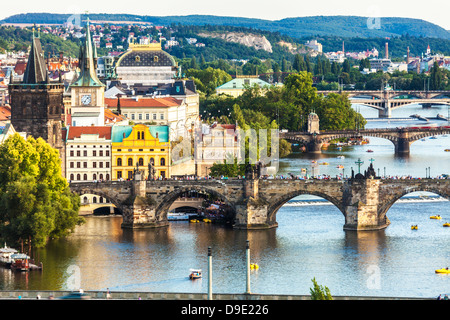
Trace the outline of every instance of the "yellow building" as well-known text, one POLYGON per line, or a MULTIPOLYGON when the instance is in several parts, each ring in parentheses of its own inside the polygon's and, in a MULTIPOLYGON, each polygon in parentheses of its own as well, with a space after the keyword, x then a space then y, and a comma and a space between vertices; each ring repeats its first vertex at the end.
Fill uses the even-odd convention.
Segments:
POLYGON ((147 179, 150 175, 156 178, 170 178, 170 153, 169 130, 169 126, 149 126, 142 124, 138 124, 133 126, 123 126, 119 125, 113 126, 112 133, 112 180, 128 179, 132 179, 134 170, 137 168, 144 174, 143 178, 147 179), (149 174, 149 163, 154 170, 154 175, 149 174))

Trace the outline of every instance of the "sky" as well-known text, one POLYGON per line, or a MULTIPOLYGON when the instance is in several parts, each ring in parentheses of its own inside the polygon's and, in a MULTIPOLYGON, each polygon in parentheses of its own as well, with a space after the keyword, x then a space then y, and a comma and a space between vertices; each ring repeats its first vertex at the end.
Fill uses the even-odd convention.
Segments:
POLYGON ((316 1, 294 0, 224 0, 220 1, 202 0, 176 0, 164 1, 138 0, 134 2, 110 0, 78 0, 69 5, 67 1, 41 0, 22 0, 19 4, 11 0, 4 0, 2 4, 0 14, 0 20, 15 14, 40 12, 59 13, 82 13, 87 11, 91 13, 123 13, 156 16, 202 14, 222 16, 231 16, 277 20, 285 18, 321 15, 351 15, 369 17, 400 17, 422 19, 440 26, 450 31, 450 20, 447 15, 450 10, 450 1, 446 0, 408 1, 402 0, 398 1, 386 0, 369 1, 353 0, 320 0, 316 1))

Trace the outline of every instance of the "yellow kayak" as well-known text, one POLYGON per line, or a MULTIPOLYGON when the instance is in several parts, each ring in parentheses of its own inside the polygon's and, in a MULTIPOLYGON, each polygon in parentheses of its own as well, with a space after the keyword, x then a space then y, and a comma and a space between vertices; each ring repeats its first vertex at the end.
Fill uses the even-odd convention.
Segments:
POLYGON ((450 270, 447 268, 441 268, 443 269, 439 269, 435 270, 435 273, 450 273, 450 270))
POLYGON ((413 225, 412 227, 411 225, 411 230, 418 230, 418 226, 417 225, 413 225))
POLYGON ((446 222, 448 223, 444 223, 443 226, 446 227, 450 227, 450 223, 446 222))
POLYGON ((257 265, 258 264, 252 263, 250 264, 250 268, 256 270, 254 269, 259 269, 259 266, 257 265))
POLYGON ((196 219, 195 219, 190 220, 191 223, 196 223, 200 221, 196 219))
POLYGON ((436 216, 430 216, 430 219, 442 219, 442 217, 438 215, 436 216))
POLYGON ((212 220, 206 218, 202 220, 204 221, 202 222, 210 223, 211 221, 212 220))

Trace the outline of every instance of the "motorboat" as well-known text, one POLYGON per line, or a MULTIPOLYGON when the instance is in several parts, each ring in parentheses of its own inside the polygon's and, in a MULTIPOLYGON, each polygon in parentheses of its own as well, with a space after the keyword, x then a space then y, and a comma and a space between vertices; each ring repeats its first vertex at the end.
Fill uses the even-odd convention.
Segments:
POLYGON ((447 268, 443 268, 435 270, 435 273, 450 273, 450 271, 448 267, 447 268))
POLYGON ((450 152, 450 149, 446 149, 443 151, 447 152, 450 152))
POLYGON ((337 168, 340 169, 344 169, 344 166, 342 165, 338 165, 337 168))
POLYGON ((450 227, 450 223, 448 222, 447 222, 443 224, 443 227, 450 227))
POLYGON ((443 218, 439 215, 434 215, 436 216, 430 216, 430 219, 441 219, 443 218))
POLYGON ((370 149, 366 151, 368 152, 369 153, 375 152, 374 151, 370 149))
POLYGON ((207 223, 211 223, 211 219, 207 218, 205 218, 204 217, 203 222, 207 223))
POLYGON ((193 280, 202 278, 202 270, 200 269, 190 269, 190 272, 189 279, 193 280))
POLYGON ((11 269, 15 271, 29 271, 30 267, 29 261, 30 257, 28 255, 21 253, 16 253, 18 254, 13 254, 11 255, 11 259, 13 260, 11 264, 11 269))
POLYGON ((7 247, 6 242, 3 248, 0 248, 0 264, 4 266, 9 268, 11 265, 13 261, 11 257, 12 255, 17 253, 18 252, 17 250, 13 248, 7 247))

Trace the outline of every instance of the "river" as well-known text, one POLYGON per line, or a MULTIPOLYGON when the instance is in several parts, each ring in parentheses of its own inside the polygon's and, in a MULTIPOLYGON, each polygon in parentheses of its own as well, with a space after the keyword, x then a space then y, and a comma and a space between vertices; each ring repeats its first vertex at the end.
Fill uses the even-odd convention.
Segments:
MULTIPOLYGON (((50 242, 46 248, 38 250, 35 254, 44 265, 43 272, 15 273, 5 269, 0 269, 0 289, 7 290, 25 289, 32 290, 69 290, 80 286, 86 290, 173 292, 207 292, 207 279, 191 281, 187 278, 190 268, 207 269, 207 248, 212 247, 213 275, 213 293, 245 293, 245 242, 250 240, 251 260, 261 267, 251 273, 251 292, 265 294, 309 294, 313 278, 330 289, 332 295, 341 296, 428 297, 450 293, 450 274, 435 274, 434 269, 450 266, 450 229, 441 225, 450 219, 450 201, 398 201, 386 212, 391 223, 386 229, 374 232, 352 232, 343 230, 344 218, 341 212, 330 203, 293 205, 298 200, 316 200, 311 196, 301 196, 281 208, 277 214, 278 228, 251 232, 230 229, 212 224, 180 222, 171 222, 168 228, 152 230, 124 230, 120 227, 122 220, 121 216, 87 217, 85 224, 77 228, 70 237, 50 242), (434 220, 428 217, 439 213, 444 219, 434 220), (418 224, 418 230, 410 230, 411 224, 418 224)), ((374 167, 383 175, 402 175, 425 176, 429 167, 432 176, 450 172, 450 153, 443 150, 450 147, 450 136, 412 143, 410 156, 395 157, 393 145, 387 140, 371 138, 368 145, 348 147, 341 151, 330 149, 319 155, 294 154, 280 161, 280 174, 297 173, 304 167, 311 171, 312 160, 327 161, 330 165, 318 165, 316 174, 349 175, 351 166, 358 171, 355 161, 360 158, 364 163, 360 170, 365 169, 372 159, 374 167), (344 172, 336 167, 339 163, 345 166, 344 172), (344 155, 345 159, 338 159, 336 155, 344 155), (369 147, 374 153, 365 152, 369 147)), ((447 107, 435 107, 423 110, 417 106, 394 110, 393 117, 405 117, 417 113, 426 116, 446 115, 447 107)), ((418 120, 401 122, 389 120, 368 122, 367 128, 416 124, 418 120)), ((414 193, 407 196, 431 195, 414 193)), ((368 116, 361 106, 362 115, 368 116)))

